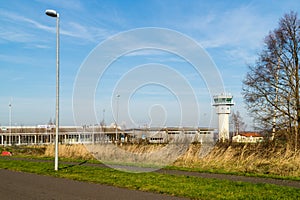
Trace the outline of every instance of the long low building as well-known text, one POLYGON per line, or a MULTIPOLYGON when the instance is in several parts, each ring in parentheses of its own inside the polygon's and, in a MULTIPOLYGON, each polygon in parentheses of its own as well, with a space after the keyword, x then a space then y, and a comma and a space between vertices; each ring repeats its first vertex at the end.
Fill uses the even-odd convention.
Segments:
MULTIPOLYGON (((214 129, 206 128, 179 127, 149 128, 140 128, 126 129, 124 130, 119 127, 111 126, 103 126, 95 125, 93 126, 60 126, 59 133, 59 142, 62 144, 74 144, 97 143, 124 143, 128 142, 133 143, 145 142, 150 143, 160 143, 181 142, 185 141, 202 143, 204 141, 211 140, 214 136, 214 129)), ((22 126, 2 127, 0 131, 0 145, 41 145, 54 143, 55 133, 55 125, 39 125, 37 126, 22 126)))
POLYGON ((135 141, 146 141, 150 143, 165 143, 176 142, 180 141, 187 140, 191 142, 200 142, 200 143, 206 140, 208 140, 214 137, 214 129, 206 128, 202 128, 196 127, 198 128, 188 127, 170 127, 160 128, 151 127, 149 128, 139 128, 129 129, 125 130, 125 132, 132 136, 132 140, 135 141))

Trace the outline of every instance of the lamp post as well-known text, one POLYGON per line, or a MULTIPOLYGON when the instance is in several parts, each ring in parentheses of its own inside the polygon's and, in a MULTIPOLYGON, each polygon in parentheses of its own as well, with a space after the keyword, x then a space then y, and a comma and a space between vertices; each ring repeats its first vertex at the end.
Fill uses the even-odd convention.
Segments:
POLYGON ((59 13, 58 13, 54 10, 47 10, 46 9, 45 14, 51 17, 55 17, 56 19, 56 125, 55 144, 55 164, 54 168, 56 172, 58 169, 58 151, 59 133, 59 13))
POLYGON ((120 95, 115 96, 117 97, 117 107, 116 112, 117 110, 116 123, 116 143, 118 139, 118 124, 117 126, 118 122, 118 116, 119 112, 118 114, 119 110, 119 101, 120 95))
POLYGON ((12 104, 13 103, 9 102, 9 145, 12 145, 12 130, 11 132, 12 126, 12 104))

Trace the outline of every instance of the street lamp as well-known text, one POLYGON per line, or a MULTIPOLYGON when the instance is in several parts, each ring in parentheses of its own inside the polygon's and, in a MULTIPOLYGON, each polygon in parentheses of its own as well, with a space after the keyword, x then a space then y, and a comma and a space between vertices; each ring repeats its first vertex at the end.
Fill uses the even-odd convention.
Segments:
POLYGON ((51 17, 55 17, 56 19, 56 125, 55 144, 55 166, 54 168, 56 172, 58 169, 58 154, 59 130, 59 13, 58 13, 54 10, 47 10, 46 9, 45 14, 51 17))
POLYGON ((115 96, 117 97, 117 107, 116 112, 117 110, 116 123, 116 143, 118 139, 118 124, 117 126, 118 122, 118 116, 119 112, 118 114, 119 110, 119 101, 120 95, 115 96))
POLYGON ((11 132, 12 126, 12 104, 13 103, 9 102, 9 145, 12 145, 12 130, 11 132))

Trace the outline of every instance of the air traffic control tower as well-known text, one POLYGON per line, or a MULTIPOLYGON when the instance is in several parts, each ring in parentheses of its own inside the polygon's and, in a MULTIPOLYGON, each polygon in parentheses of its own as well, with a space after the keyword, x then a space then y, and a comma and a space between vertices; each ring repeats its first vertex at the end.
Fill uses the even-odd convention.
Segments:
POLYGON ((217 95, 212 98, 214 98, 214 102, 213 106, 217 107, 216 108, 216 113, 218 114, 219 138, 220 141, 229 140, 229 121, 230 107, 234 105, 233 101, 232 100, 233 96, 229 94, 220 94, 222 95, 217 95))

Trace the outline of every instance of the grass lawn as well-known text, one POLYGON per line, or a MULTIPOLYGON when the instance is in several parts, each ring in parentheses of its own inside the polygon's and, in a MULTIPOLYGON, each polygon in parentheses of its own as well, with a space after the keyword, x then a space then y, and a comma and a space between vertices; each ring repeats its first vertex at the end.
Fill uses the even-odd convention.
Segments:
POLYGON ((300 189, 279 186, 268 184, 255 184, 213 179, 208 179, 196 177, 160 174, 155 172, 147 173, 130 173, 114 170, 115 169, 88 166, 78 165, 72 165, 60 164, 60 169, 57 173, 53 169, 54 167, 52 162, 33 162, 26 160, 18 160, 0 159, 0 168, 5 169, 34 173, 72 179, 82 181, 111 185, 131 189, 161 193, 177 196, 181 196, 196 199, 300 199, 300 189))

